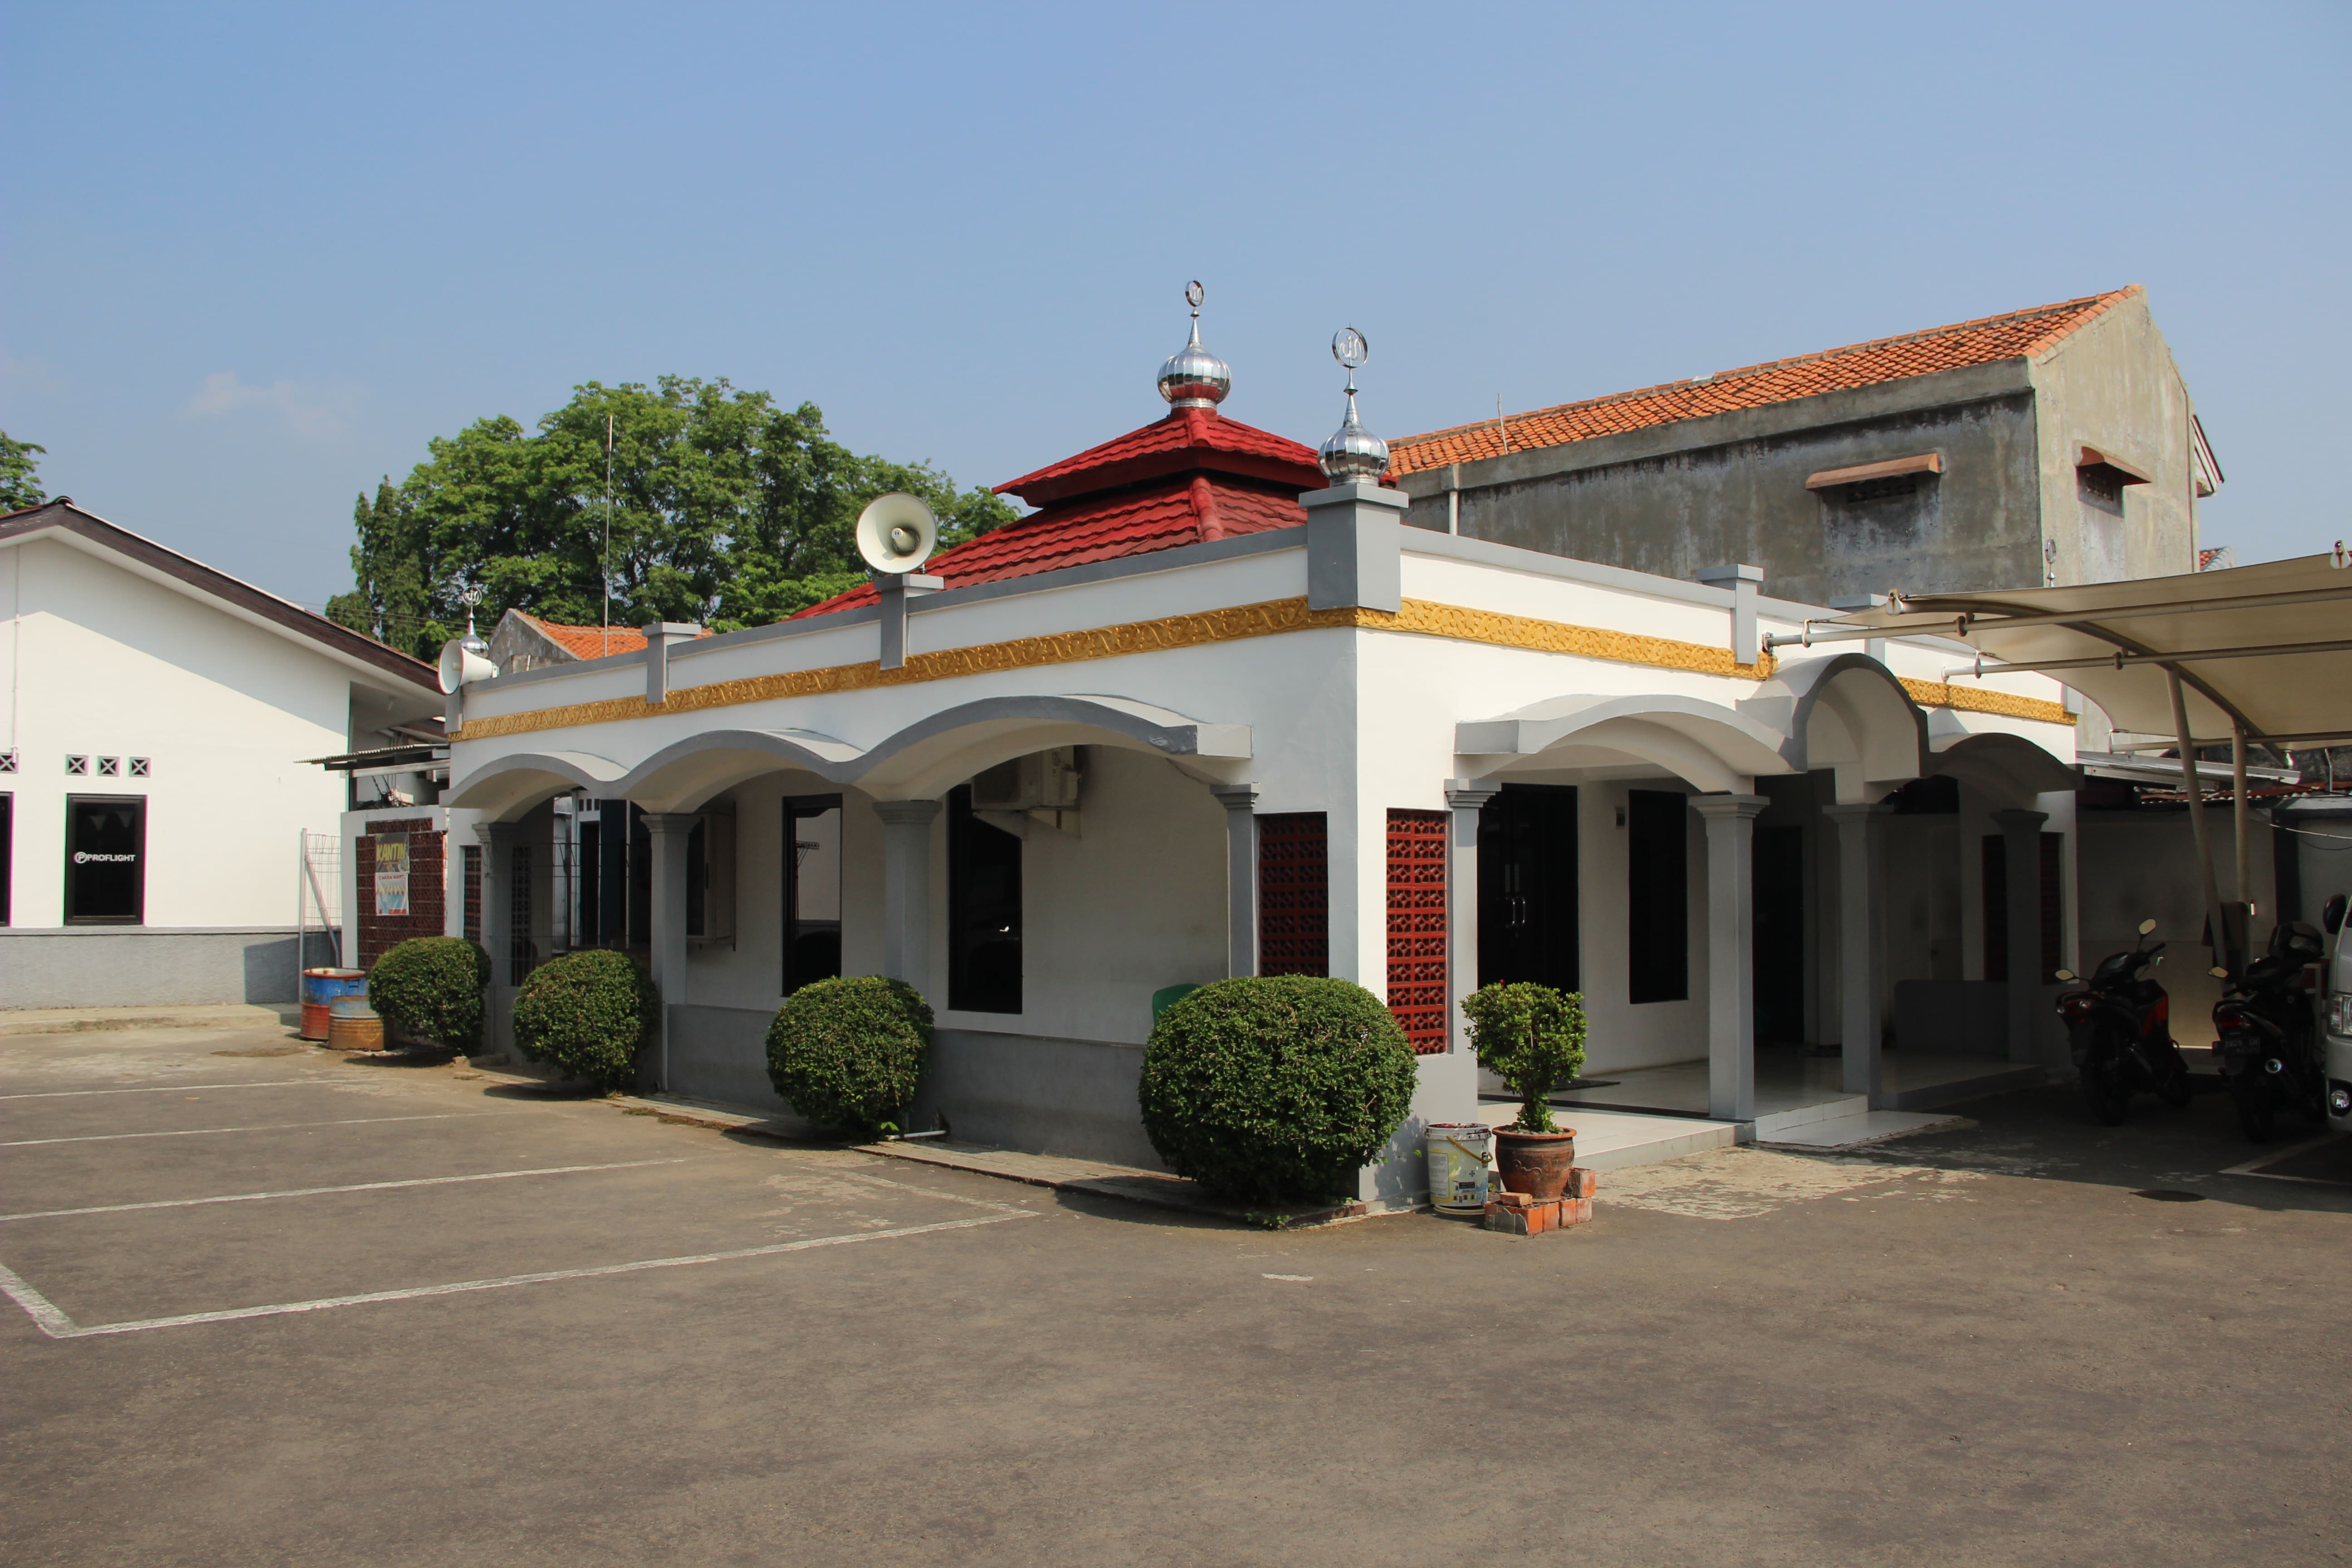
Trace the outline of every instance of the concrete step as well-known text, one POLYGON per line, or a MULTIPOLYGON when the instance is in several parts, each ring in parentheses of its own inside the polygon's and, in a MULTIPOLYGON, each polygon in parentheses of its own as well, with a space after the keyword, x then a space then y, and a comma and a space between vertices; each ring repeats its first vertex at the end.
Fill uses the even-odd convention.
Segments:
POLYGON ((1759 1133, 1758 1141, 1780 1146, 1816 1149, 1853 1148, 1923 1131, 1971 1125, 1967 1119, 1956 1116, 1880 1110, 1874 1110, 1801 1124, 1769 1136, 1759 1133))
POLYGON ((1758 1116, 1753 1122, 1754 1137, 1758 1142, 1782 1142, 1788 1134, 1812 1124, 1865 1114, 1871 1109, 1867 1096, 1851 1095, 1833 1098, 1788 1110, 1758 1116))
MULTIPOLYGON (((1736 1123, 1681 1116, 1663 1116, 1600 1109, 1590 1106, 1554 1107, 1555 1124, 1577 1131, 1577 1165, 1598 1171, 1614 1170, 1654 1163, 1730 1144, 1739 1140, 1739 1129, 1736 1123)), ((1507 1125, 1517 1116, 1516 1102, 1489 1100, 1480 1105, 1479 1119, 1494 1126, 1507 1125)))
POLYGON ((299 1026, 299 1008, 228 1004, 100 1008, 37 1008, 0 1010, 0 1037, 145 1028, 277 1029, 299 1026))

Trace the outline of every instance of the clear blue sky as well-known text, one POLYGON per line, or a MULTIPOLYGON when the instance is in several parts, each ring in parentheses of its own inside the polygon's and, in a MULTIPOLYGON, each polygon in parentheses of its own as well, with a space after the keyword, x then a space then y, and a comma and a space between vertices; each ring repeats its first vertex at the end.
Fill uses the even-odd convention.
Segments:
POLYGON ((2143 282, 2230 478, 2204 528, 2249 561, 2314 551, 2349 534, 2342 474, 2352 408, 2347 276, 2352 11, 2344 5, 1380 6, 58 5, 6 0, 0 23, 0 428, 47 446, 43 482, 121 523, 308 604, 345 587, 352 495, 421 459, 427 438, 498 412, 531 423, 580 383, 703 374, 818 404, 854 448, 936 461, 965 484, 1004 479, 1154 417, 1156 363, 1182 341, 1184 279, 1207 280, 1206 341, 1234 365, 1234 415, 1314 443, 1340 413, 1328 335, 1351 321, 1370 336, 1366 423, 1392 436, 1615 390, 2143 282))

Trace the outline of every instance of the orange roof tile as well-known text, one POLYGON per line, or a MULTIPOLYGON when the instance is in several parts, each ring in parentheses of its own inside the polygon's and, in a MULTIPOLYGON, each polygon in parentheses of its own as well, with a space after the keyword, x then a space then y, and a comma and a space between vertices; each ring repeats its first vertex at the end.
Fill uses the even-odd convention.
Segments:
POLYGON ((577 626, 555 623, 518 612, 555 643, 576 658, 588 659, 640 650, 646 647, 646 637, 636 628, 614 626, 608 629, 593 626, 577 626))
MULTIPOLYGON (((1719 373, 1700 380, 1685 381, 1504 416, 1510 451, 1526 450, 2004 360, 2039 355, 2120 301, 2144 293, 2140 285, 2127 289, 1719 373)), ((1504 432, 1489 420, 1391 441, 1391 476, 1503 455, 1504 432)))

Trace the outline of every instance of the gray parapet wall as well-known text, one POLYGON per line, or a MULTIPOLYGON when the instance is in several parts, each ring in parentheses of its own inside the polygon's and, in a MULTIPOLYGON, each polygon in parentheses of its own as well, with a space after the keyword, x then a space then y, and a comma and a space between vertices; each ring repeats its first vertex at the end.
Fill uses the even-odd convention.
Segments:
MULTIPOLYGON (((204 928, 65 927, 0 931, 0 1008, 109 1007, 238 1004, 287 1005, 297 1000, 297 931, 285 927, 204 928)), ((331 934, 312 931, 301 963, 313 966, 335 963, 337 948, 331 934)))

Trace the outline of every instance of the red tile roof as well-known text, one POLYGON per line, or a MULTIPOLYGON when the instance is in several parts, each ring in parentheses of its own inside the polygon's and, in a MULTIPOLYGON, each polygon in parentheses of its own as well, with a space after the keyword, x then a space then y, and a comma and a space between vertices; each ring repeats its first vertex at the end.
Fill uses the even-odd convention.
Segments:
MULTIPOLYGON (((1176 409, 1153 424, 998 488, 1042 506, 1035 513, 942 552, 923 568, 953 589, 1223 538, 1305 524, 1297 495, 1327 484, 1310 448, 1205 409, 1176 409)), ((866 584, 798 614, 810 616, 875 603, 877 591, 866 584)))
POLYGON ((636 628, 616 626, 609 628, 554 623, 518 611, 520 616, 575 658, 588 659, 640 650, 646 647, 646 637, 636 628))
MULTIPOLYGON (((2137 284, 2124 289, 1720 373, 1709 376, 1504 416, 1510 451, 1529 449, 2004 360, 2039 355, 2117 303, 2145 292, 2137 284)), ((1499 456, 1507 449, 1496 421, 1488 420, 1392 441, 1391 476, 1499 456)))

